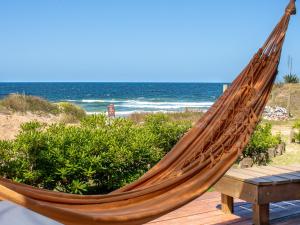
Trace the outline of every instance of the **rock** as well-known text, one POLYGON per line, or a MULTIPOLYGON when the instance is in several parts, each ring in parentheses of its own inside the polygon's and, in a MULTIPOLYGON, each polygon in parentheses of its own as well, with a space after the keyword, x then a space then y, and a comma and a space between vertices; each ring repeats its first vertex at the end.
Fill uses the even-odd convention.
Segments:
POLYGON ((269 159, 274 158, 276 155, 276 149, 274 148, 269 148, 268 151, 268 155, 269 159))
POLYGON ((260 153, 260 154, 259 158, 260 157, 259 161, 260 159, 259 163, 260 161, 259 165, 266 165, 266 164, 268 160, 268 154, 266 153, 260 153))
POLYGON ((279 144, 276 148, 276 155, 282 155, 285 151, 285 145, 286 144, 283 143, 279 144))
POLYGON ((252 158, 246 157, 248 158, 244 158, 240 161, 239 166, 241 168, 247 168, 252 167, 254 163, 252 158))
POLYGON ((264 110, 263 117, 264 119, 269 120, 285 120, 289 119, 289 115, 287 109, 282 107, 275 106, 275 107, 266 106, 264 110))

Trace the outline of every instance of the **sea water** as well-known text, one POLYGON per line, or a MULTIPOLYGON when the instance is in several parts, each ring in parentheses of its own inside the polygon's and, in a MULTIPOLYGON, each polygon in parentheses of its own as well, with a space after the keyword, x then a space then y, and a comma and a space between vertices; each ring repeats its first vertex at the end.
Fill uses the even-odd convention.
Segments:
POLYGON ((222 93, 223 87, 223 83, 106 83, 96 82, 86 83, 82 82, 70 83, 58 83, 48 82, 38 83, 34 82, 22 83, 11 83, 0 83, 0 98, 4 98, 7 94, 15 93, 38 96, 42 97, 52 102, 63 102, 61 101, 71 102, 80 106, 85 109, 88 113, 99 113, 107 111, 107 105, 114 103, 117 115, 127 115, 136 112, 168 112, 183 111, 187 109, 192 110, 207 110, 216 100, 222 93))

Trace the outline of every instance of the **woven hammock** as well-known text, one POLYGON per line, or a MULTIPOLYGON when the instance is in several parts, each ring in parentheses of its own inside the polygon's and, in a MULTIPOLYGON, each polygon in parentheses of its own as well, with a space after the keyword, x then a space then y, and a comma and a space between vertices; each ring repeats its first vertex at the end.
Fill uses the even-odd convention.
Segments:
POLYGON ((246 67, 231 85, 209 110, 196 124, 174 147, 161 161, 138 180, 107 195, 95 195, 85 196, 62 193, 35 188, 24 184, 19 184, 3 178, 0 181, 0 197, 13 202, 65 224, 87 224, 124 225, 143 224, 180 207, 198 197, 216 183, 234 163, 240 155, 247 144, 259 120, 268 99, 277 71, 283 44, 291 15, 296 14, 295 0, 291 0, 284 14, 263 46, 254 56, 246 67))

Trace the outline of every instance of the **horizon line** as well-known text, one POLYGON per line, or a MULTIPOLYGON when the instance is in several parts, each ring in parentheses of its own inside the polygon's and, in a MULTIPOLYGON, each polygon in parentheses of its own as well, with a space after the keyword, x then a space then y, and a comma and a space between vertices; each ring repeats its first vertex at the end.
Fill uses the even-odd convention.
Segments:
POLYGON ((197 83, 216 84, 228 84, 233 82, 228 82, 204 81, 205 82, 197 81, 0 81, 0 83, 197 83))

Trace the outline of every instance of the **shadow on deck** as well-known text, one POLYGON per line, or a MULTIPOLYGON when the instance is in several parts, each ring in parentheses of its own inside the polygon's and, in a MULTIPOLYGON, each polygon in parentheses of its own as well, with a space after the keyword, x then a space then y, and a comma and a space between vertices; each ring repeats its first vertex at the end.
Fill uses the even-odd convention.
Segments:
MULTIPOLYGON (((230 215, 224 214, 220 209, 220 193, 216 192, 209 192, 188 204, 168 214, 148 223, 148 225, 207 225, 211 224, 218 225, 252 225, 252 205, 249 203, 236 199, 235 198, 234 210, 234 214, 230 215)), ((277 203, 272 203, 270 206, 270 224, 277 225, 300 225, 300 200, 296 200, 294 201, 288 201, 277 203)))

